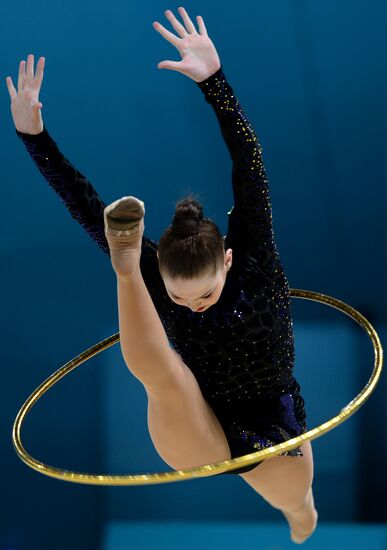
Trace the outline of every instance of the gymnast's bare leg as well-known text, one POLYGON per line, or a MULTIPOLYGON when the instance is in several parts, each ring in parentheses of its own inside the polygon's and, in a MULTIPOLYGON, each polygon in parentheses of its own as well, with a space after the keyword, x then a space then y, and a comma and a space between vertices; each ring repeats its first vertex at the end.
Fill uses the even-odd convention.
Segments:
POLYGON ((141 242, 144 226, 144 203, 136 198, 131 196, 119 199, 104 209, 105 233, 110 248, 112 265, 117 277, 119 327, 121 348, 126 364, 131 372, 144 386, 148 399, 148 426, 151 438, 158 453, 165 462, 175 469, 183 469, 229 459, 231 455, 226 437, 216 416, 203 397, 197 381, 192 372, 185 364, 178 353, 171 348, 165 331, 142 276, 140 268, 141 242))
POLYGON ((271 505, 282 512, 289 524, 292 542, 303 543, 316 529, 318 517, 314 502, 312 487, 314 467, 311 441, 306 441, 300 446, 304 456, 277 456, 269 458, 251 471, 239 474, 247 483, 271 505))

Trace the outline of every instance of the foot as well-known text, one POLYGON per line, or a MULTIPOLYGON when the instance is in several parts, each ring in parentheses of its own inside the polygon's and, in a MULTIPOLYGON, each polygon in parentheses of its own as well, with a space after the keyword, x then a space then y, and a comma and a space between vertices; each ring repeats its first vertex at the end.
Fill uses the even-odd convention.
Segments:
POLYGON ((104 210, 105 235, 109 246, 112 265, 114 270, 118 276, 125 277, 134 273, 139 267, 141 252, 141 247, 142 237, 144 230, 144 220, 145 210, 143 201, 140 200, 133 196, 124 196, 107 206, 104 210))
POLYGON ((291 540, 296 543, 298 544, 302 544, 308 538, 312 535, 315 530, 317 526, 318 514, 316 510, 314 510, 314 521, 312 529, 306 530, 299 526, 296 527, 294 523, 294 525, 291 529, 291 540))
POLYGON ((291 539, 294 543, 302 544, 305 540, 311 536, 317 527, 318 515, 317 511, 315 507, 313 494, 311 488, 309 494, 305 507, 296 513, 294 512, 283 512, 289 524, 290 529, 291 539))

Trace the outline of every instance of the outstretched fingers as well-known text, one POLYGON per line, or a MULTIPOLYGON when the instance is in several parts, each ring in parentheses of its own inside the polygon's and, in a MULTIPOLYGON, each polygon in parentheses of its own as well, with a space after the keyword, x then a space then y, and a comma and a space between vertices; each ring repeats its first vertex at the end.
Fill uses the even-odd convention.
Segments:
POLYGON ((204 36, 208 36, 206 27, 205 26, 203 18, 201 16, 197 16, 198 25, 199 29, 199 33, 204 36))
POLYGON ((28 78, 33 79, 34 77, 34 56, 33 54, 29 54, 27 58, 27 63, 25 75, 27 79, 28 78))
POLYGON ((177 19, 171 10, 165 10, 165 15, 173 27, 180 36, 182 38, 184 38, 188 34, 187 30, 177 19))
POLYGON ((40 57, 36 67, 35 80, 39 81, 40 83, 43 79, 43 76, 45 63, 45 59, 44 57, 40 57))
POLYGON ((29 79, 41 82, 43 78, 43 72, 45 61, 45 57, 40 57, 36 66, 36 73, 34 67, 34 55, 29 53, 27 60, 27 64, 26 68, 25 77, 29 79))
POLYGON ((178 48, 178 44, 180 39, 174 35, 174 34, 169 31, 162 25, 159 22, 155 21, 152 24, 156 31, 157 31, 168 41, 173 44, 176 48, 178 48))
POLYGON ((6 77, 6 82, 8 90, 11 100, 13 100, 13 98, 17 96, 17 91, 14 86, 12 80, 13 79, 9 76, 6 77))
MULTIPOLYGON (((183 7, 179 7, 178 10, 184 22, 185 27, 181 24, 171 10, 165 10, 165 15, 182 40, 184 38, 190 34, 198 34, 197 30, 194 25, 187 12, 183 7)), ((176 47, 178 46, 180 39, 175 35, 169 31, 162 25, 158 21, 154 21, 152 25, 159 33, 176 47)), ((207 32, 202 16, 197 16, 198 27, 200 35, 207 36, 207 32)))
MULTIPOLYGON (((21 60, 19 64, 18 80, 17 85, 17 91, 10 76, 6 76, 6 82, 11 101, 24 89, 28 88, 39 92, 43 77, 45 62, 45 57, 40 57, 36 67, 35 77, 34 74, 34 58, 33 54, 30 54, 27 59, 27 64, 25 60, 21 60), (26 82, 28 78, 28 82, 26 82)), ((39 101, 36 105, 38 109, 43 105, 39 101)))
POLYGON ((179 6, 178 10, 182 18, 189 33, 197 34, 197 31, 188 14, 184 8, 179 6))
POLYGON ((25 76, 25 60, 21 60, 19 64, 18 83, 18 91, 20 91, 22 90, 24 86, 25 76))

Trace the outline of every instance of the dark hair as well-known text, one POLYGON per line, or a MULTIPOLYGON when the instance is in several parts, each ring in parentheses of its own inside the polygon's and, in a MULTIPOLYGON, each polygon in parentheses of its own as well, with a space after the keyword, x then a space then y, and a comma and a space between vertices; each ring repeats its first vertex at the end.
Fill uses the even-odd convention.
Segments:
POLYGON ((204 276, 210 271, 213 277, 217 270, 224 265, 224 244, 223 237, 217 226, 211 219, 203 217, 203 208, 199 201, 191 194, 176 202, 175 213, 170 224, 161 236, 158 247, 160 272, 174 278, 190 279, 204 276))

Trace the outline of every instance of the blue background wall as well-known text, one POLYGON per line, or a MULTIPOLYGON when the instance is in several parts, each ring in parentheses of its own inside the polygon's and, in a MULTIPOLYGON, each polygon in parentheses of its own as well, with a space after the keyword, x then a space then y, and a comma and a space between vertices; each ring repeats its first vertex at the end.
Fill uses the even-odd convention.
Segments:
MULTIPOLYGON (((5 79, 9 74, 17 84, 18 63, 30 53, 47 58, 41 97, 45 125, 66 156, 89 178, 107 204, 128 193, 141 197, 146 205, 146 235, 156 240, 170 221, 175 200, 191 190, 200 194, 207 216, 215 219, 225 235, 228 211, 232 205, 231 162, 214 114, 193 81, 176 72, 156 69, 158 61, 181 58, 176 50, 151 27, 155 19, 171 30, 163 12, 181 4, 83 0, 20 2, 2 5, 0 24, 1 123, 0 128, 2 177, 1 254, 2 305, 1 310, 2 363, 0 443, 2 510, 0 521, 0 548, 38 550, 70 548, 97 548, 105 521, 127 519, 208 519, 246 520, 283 519, 236 475, 147 487, 97 487, 71 484, 42 476, 19 461, 12 447, 12 423, 22 403, 43 380, 75 355, 118 330, 115 276, 108 259, 74 221, 36 169, 14 131, 5 79)), ((291 287, 311 289, 338 297, 360 310, 376 326, 383 343, 387 329, 385 208, 386 198, 386 123, 387 69, 385 65, 387 8, 385 1, 280 1, 274 2, 184 2, 192 19, 201 13, 220 57, 227 77, 258 134, 271 187, 275 235, 291 287)), ((27 418, 22 439, 27 450, 45 463, 81 471, 123 473, 169 469, 156 454, 146 430, 146 393, 124 365, 118 345, 89 361, 48 393, 27 418)), ((350 420, 328 435, 312 442, 315 461, 314 490, 320 521, 385 521, 386 462, 387 454, 384 421, 387 413, 385 375, 371 398, 350 420)), ((365 334, 348 319, 324 306, 296 300, 293 305, 297 357, 295 374, 301 384, 311 427, 334 415, 364 386, 372 371, 373 353, 365 334)))

